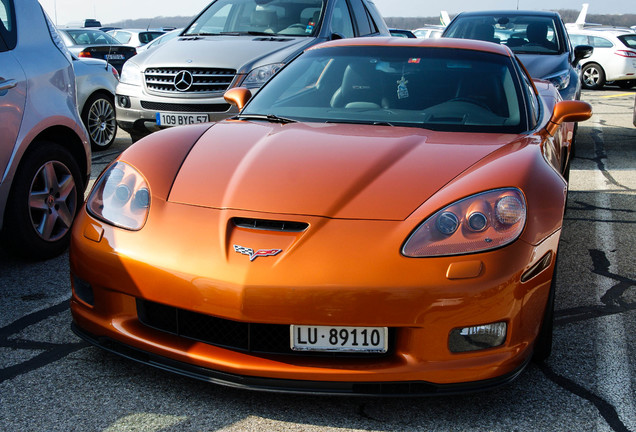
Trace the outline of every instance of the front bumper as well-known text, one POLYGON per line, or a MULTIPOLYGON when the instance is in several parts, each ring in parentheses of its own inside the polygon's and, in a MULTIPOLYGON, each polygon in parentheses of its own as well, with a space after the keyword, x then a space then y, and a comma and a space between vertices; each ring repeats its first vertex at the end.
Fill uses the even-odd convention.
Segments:
POLYGON ((384 221, 321 220, 314 217, 294 217, 310 224, 306 233, 285 234, 208 228, 227 227, 230 217, 254 217, 247 212, 224 211, 167 203, 154 203, 146 227, 137 233, 119 230, 98 222, 81 211, 74 229, 71 250, 73 294, 71 309, 78 332, 96 345, 149 364, 202 379, 259 389, 366 394, 370 393, 421 394, 451 393, 486 389, 514 378, 530 359, 547 303, 554 262, 523 284, 520 278, 549 252, 555 257, 560 231, 535 246, 519 241, 499 250, 465 256, 416 259, 401 256, 398 247, 412 229, 402 222, 384 221), (144 324, 137 313, 140 299, 234 322, 288 326, 292 324, 354 326, 387 326, 394 334, 388 354, 377 356, 306 355, 282 352, 258 352, 208 343, 198 338, 187 338, 144 324), (462 353, 450 353, 447 340, 452 329, 502 321, 508 323, 506 342, 499 347, 462 353), (234 244, 262 247, 279 247, 285 251, 275 257, 259 258, 253 262, 232 250, 234 244), (88 303, 78 295, 78 284, 89 285, 93 300, 88 303), (355 250, 334 249, 333 244, 356 244, 355 250))
POLYGON ((210 122, 219 121, 237 114, 239 110, 225 101, 222 93, 217 95, 179 97, 150 95, 140 86, 133 86, 120 83, 117 88, 117 93, 115 99, 116 116, 119 127, 128 132, 135 132, 139 134, 148 134, 164 127, 157 124, 157 113, 190 114, 206 114, 210 122))

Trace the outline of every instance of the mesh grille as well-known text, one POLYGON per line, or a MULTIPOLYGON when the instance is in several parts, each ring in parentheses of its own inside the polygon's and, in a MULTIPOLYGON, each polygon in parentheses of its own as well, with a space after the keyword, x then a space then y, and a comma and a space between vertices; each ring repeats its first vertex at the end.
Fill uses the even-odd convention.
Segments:
MULTIPOLYGON (((339 353, 301 352, 290 350, 290 325, 246 323, 224 319, 137 299, 137 309, 140 322, 147 326, 173 334, 213 345, 236 350, 263 353, 310 356, 319 356, 368 358, 390 356, 391 348, 386 354, 370 353, 339 353)), ((394 329, 389 328, 388 347, 394 347, 394 329)))
POLYGON ((225 92, 234 79, 236 71, 231 69, 209 68, 150 68, 145 71, 145 80, 147 89, 150 91, 166 93, 184 93, 189 94, 212 93, 225 92), (192 78, 192 82, 187 90, 178 90, 175 85, 175 79, 179 73, 184 71, 188 72, 192 78))
POLYGON ((161 103, 145 101, 141 101, 141 106, 145 109, 160 111, 179 112, 185 112, 192 113, 199 112, 203 113, 216 112, 225 112, 231 109, 231 104, 181 104, 161 103))

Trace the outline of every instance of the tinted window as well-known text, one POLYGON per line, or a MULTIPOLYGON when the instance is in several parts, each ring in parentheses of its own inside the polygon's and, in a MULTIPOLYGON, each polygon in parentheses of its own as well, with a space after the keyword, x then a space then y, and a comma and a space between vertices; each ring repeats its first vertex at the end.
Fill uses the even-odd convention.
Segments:
POLYGON ((354 37, 354 31, 350 12, 346 0, 337 0, 333 12, 331 29, 333 33, 337 33, 345 37, 345 38, 354 37))
POLYGON ((618 36, 618 39, 626 46, 632 49, 636 49, 636 34, 632 35, 626 35, 618 36))
POLYGON ((607 39, 601 37, 595 36, 590 36, 591 44, 594 48, 609 48, 613 47, 613 46, 612 42, 607 39))
POLYGON ((375 27, 369 14, 361 0, 351 0, 351 4, 354 14, 358 32, 358 35, 361 36, 369 35, 377 32, 377 29, 375 27))
POLYGON ((16 45, 16 39, 15 18, 12 0, 0 0, 0 50, 13 49, 16 45))
POLYGON ((577 46, 580 45, 589 45, 587 36, 583 35, 574 35, 570 34, 569 37, 573 45, 577 46))
POLYGON ((310 122, 336 122, 370 124, 391 124, 396 126, 417 127, 448 131, 459 131, 517 133, 525 130, 525 108, 516 72, 509 57, 490 53, 451 49, 412 47, 338 47, 310 50, 291 63, 257 93, 241 114, 270 114, 310 122))

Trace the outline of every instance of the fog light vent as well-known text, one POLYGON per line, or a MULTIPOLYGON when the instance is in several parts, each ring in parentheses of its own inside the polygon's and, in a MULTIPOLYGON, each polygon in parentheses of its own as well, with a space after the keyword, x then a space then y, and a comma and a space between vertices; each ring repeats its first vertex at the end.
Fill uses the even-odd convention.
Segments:
POLYGON ((73 290, 76 296, 83 302, 88 304, 92 306, 94 305, 94 296, 92 286, 87 282, 82 280, 74 275, 73 280, 73 290))
POLYGON ((504 322, 498 322, 496 323, 453 329, 449 336, 449 350, 454 353, 486 349, 496 347, 501 345, 505 342, 507 333, 507 324, 504 322))

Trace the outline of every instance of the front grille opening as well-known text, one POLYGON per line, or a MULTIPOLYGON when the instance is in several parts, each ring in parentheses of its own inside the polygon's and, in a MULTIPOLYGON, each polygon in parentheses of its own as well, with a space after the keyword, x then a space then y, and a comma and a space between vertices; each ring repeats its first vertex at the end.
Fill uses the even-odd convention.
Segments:
POLYGON ((233 224, 238 227, 259 230, 263 230, 287 232, 300 232, 304 231, 308 228, 309 224, 301 222, 286 221, 245 218, 239 218, 237 217, 232 219, 233 224))
POLYGON ((278 354, 319 357, 372 358, 386 357, 392 354, 395 343, 395 329, 390 328, 388 341, 389 349, 387 353, 336 353, 293 351, 290 347, 290 325, 272 324, 248 323, 229 320, 173 307, 140 299, 136 300, 139 321, 144 325, 164 332, 233 350, 267 354, 278 354))

